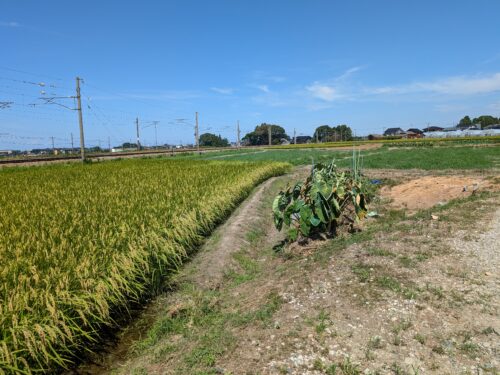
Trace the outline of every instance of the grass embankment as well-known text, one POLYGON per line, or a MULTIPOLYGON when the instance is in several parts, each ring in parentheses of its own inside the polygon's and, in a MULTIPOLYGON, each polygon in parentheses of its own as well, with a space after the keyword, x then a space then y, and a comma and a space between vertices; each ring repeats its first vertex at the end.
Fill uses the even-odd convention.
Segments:
POLYGON ((212 161, 193 161, 154 159, 142 159, 86 164, 73 164, 27 168, 14 168, 0 171, 0 300, 0 372, 24 373, 52 370, 58 366, 68 365, 75 353, 85 349, 85 344, 97 338, 99 327, 113 323, 114 312, 125 313, 129 301, 139 301, 158 287, 163 278, 177 268, 187 255, 200 244, 202 240, 251 190, 255 185, 271 176, 284 173, 288 165, 281 163, 266 164, 212 161))

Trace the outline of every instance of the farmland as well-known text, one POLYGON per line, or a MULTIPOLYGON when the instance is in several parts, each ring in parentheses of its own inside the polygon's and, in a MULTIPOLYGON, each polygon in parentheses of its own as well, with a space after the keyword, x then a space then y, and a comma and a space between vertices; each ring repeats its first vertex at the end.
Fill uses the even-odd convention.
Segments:
POLYGON ((275 230, 270 212, 274 196, 288 184, 292 185, 309 174, 311 159, 328 162, 334 159, 349 167, 351 152, 339 150, 246 150, 185 156, 192 160, 286 160, 298 166, 293 172, 265 184, 217 230, 203 246, 201 253, 182 270, 173 292, 163 294, 150 305, 146 321, 140 319, 124 333, 139 331, 131 346, 120 355, 97 357, 97 366, 84 367, 80 373, 105 374, 111 371, 124 374, 315 374, 448 374, 497 373, 498 365, 495 359, 498 295, 496 289, 498 256, 495 249, 498 238, 498 147, 446 147, 386 148, 363 151, 367 176, 381 180, 382 188, 370 208, 379 213, 380 217, 368 219, 361 231, 299 246, 282 246, 280 240, 286 235, 275 230), (479 192, 463 191, 464 185, 473 186, 477 181, 479 192), (457 179, 455 187, 442 185, 440 181, 457 179))
POLYGON ((117 315, 125 315, 130 301, 139 302, 159 288, 163 279, 177 269, 184 259, 198 246, 206 235, 260 182, 271 176, 284 173, 289 165, 282 163, 249 163, 218 161, 194 161, 151 159, 143 159, 83 164, 69 164, 28 168, 13 168, 0 171, 0 302, 0 372, 25 372, 51 369, 57 366, 67 366, 75 354, 83 350, 88 343, 98 337, 99 327, 112 324, 117 315))
MULTIPOLYGON (((380 214, 380 218, 368 219, 363 231, 316 243, 279 250, 280 237, 274 228, 270 209, 274 196, 288 183, 293 183, 308 174, 309 168, 298 167, 294 173, 280 177, 259 189, 258 200, 250 199, 204 244, 202 251, 182 270, 174 291, 160 296, 147 312, 147 321, 140 320, 129 330, 142 332, 124 354, 98 357, 98 366, 90 366, 90 374, 149 374, 339 374, 471 374, 478 373, 495 374, 498 369, 495 353, 498 321, 498 294, 496 290, 498 256, 495 246, 500 222, 498 193, 486 191, 413 212, 388 204, 386 195, 369 207, 380 214), (222 253, 226 258, 217 275, 212 266, 222 253)), ((414 189, 414 181, 442 176, 442 171, 394 171, 370 170, 369 177, 391 176, 385 187, 405 181, 414 189)), ((465 176, 480 181, 484 172, 455 170, 450 176, 465 176)), ((437 196, 434 202, 450 198, 440 189, 433 189, 437 196)), ((496 171, 485 171, 486 176, 494 176, 496 171)), ((79 374, 88 374, 86 366, 79 374)))
MULTIPOLYGON (((363 167, 377 169, 382 168, 405 169, 417 168, 427 170, 452 169, 488 169, 500 165, 500 146, 467 146, 415 147, 395 148, 384 146, 379 148, 363 150, 363 167)), ((340 167, 350 167, 352 151, 340 150, 333 148, 325 148, 321 149, 315 148, 308 149, 302 148, 291 148, 289 149, 279 149, 247 150, 205 153, 201 155, 179 156, 179 158, 213 160, 265 161, 281 161, 290 163, 294 165, 309 165, 314 162, 331 162, 334 158, 340 167)))

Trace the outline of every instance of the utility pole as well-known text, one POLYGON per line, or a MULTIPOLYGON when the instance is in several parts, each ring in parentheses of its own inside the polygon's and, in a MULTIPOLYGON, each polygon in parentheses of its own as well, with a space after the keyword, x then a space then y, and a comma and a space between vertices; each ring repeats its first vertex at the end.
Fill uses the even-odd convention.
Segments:
POLYGON ((74 144, 73 133, 71 133, 71 153, 73 153, 74 149, 74 144))
POLYGON ((157 131, 157 125, 156 121, 154 125, 155 129, 155 149, 159 148, 158 147, 157 131))
POLYGON ((139 126, 139 120, 137 116, 136 121, 136 128, 137 144, 137 150, 140 151, 141 149, 140 139, 139 126))
POLYGON ((318 135, 318 131, 316 131, 316 143, 319 143, 318 135))
POLYGON ((108 135, 108 151, 111 152, 111 147, 110 138, 108 135))
POLYGON ((154 126, 155 130, 155 149, 159 148, 158 147, 157 131, 157 123, 158 125, 159 121, 153 121, 154 126))
POLYGON ((195 140, 197 152, 200 154, 199 136, 199 131, 198 116, 198 112, 196 112, 195 117, 196 117, 195 126, 195 140))
POLYGON ((77 108, 79 119, 80 142, 80 148, 81 158, 82 162, 85 161, 85 147, 84 136, 83 121, 82 112, 81 101, 80 86, 80 82, 81 78, 77 77, 76 78, 76 90, 77 108))
POLYGON ((268 125, 268 141, 270 147, 272 144, 272 136, 271 125, 268 125))
POLYGON ((294 132, 293 141, 295 145, 296 143, 296 130, 294 127, 294 132))
POLYGON ((52 150, 53 154, 55 154, 55 150, 54 137, 52 136, 48 138, 52 139, 51 140, 52 144, 52 150))
POLYGON ((237 145, 238 151, 241 147, 240 138, 240 132, 239 119, 237 122, 237 145))

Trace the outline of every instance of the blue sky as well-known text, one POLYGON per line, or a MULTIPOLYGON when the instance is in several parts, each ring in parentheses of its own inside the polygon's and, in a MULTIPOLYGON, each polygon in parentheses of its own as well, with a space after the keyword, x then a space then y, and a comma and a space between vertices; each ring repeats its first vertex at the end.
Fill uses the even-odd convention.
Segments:
MULTIPOLYGON (((134 117, 140 117, 143 144, 155 144, 153 121, 158 121, 158 143, 193 143, 194 112, 199 111, 201 130, 221 134, 234 142, 236 121, 240 120, 242 131, 249 131, 262 122, 281 124, 291 135, 295 127, 298 134, 311 134, 318 125, 347 123, 359 134, 380 133, 384 127, 424 127, 427 123, 451 126, 465 115, 500 114, 500 29, 498 25, 500 2, 495 0, 459 1, 435 1, 365 0, 351 1, 315 0, 109 1, 88 0, 84 2, 4 0, 0 3, 0 38, 2 45, 0 64, 0 102, 14 102, 9 108, 0 108, 0 148, 27 148, 51 145, 49 137, 53 136, 57 145, 68 145, 71 132, 77 144, 78 126, 76 112, 57 105, 28 105, 44 103, 39 96, 74 96, 75 75, 81 76, 86 137, 90 145, 106 144, 109 136, 113 145, 135 139, 134 117), (188 119, 179 124, 178 118, 188 119)), ((58 103, 73 107, 73 99, 59 99, 58 103)))

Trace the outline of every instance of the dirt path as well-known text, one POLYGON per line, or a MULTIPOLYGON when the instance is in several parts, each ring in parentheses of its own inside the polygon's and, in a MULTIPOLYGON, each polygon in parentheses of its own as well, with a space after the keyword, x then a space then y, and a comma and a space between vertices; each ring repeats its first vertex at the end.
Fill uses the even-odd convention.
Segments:
MULTIPOLYGON (((205 244, 199 253, 193 260, 193 265, 197 271, 193 273, 193 281, 197 284, 205 288, 215 288, 220 284, 225 272, 233 261, 233 254, 250 243, 244 236, 257 222, 261 221, 263 214, 268 214, 260 211, 262 198, 267 195, 271 185, 279 178, 275 177, 266 181, 255 189, 256 190, 236 211, 217 231, 214 237, 205 244)), ((270 231, 268 240, 272 241, 279 236, 278 231, 270 231)))

